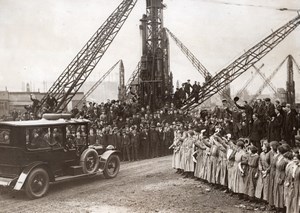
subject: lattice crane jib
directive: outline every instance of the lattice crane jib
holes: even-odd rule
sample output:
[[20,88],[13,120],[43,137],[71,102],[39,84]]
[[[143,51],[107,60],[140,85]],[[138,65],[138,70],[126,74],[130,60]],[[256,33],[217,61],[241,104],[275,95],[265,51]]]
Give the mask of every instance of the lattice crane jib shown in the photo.
[[106,51],[116,36],[127,19],[132,10],[136,4],[137,0],[123,0],[119,5],[108,18],[100,27],[79,52],[63,72],[54,83],[51,87],[47,93],[47,95],[42,98],[40,105],[41,105],[40,110],[45,106],[48,95],[52,96],[56,99],[58,103],[54,111],[57,112],[63,111],[91,73]]
[[264,83],[268,84],[266,85],[268,86],[272,89],[275,95],[276,95],[277,91],[275,86],[273,84],[271,80],[268,80],[268,79],[264,73],[263,73],[254,66],[254,67],[261,77]]
[[[255,94],[252,98],[250,102],[250,103],[254,103],[252,102],[259,97],[265,88],[269,85],[270,85],[271,80],[273,79],[283,65],[287,59],[286,57],[279,65],[271,74],[264,82],[262,85]],[[276,93],[276,88],[275,90],[275,95]]]
[[[197,58],[183,43],[179,38],[174,35],[168,28],[165,28],[166,32],[169,34],[176,44],[187,58],[200,74],[203,78],[205,81],[209,81],[211,79],[212,75],[207,69]],[[228,83],[227,87],[219,91],[218,92],[218,93],[222,99],[226,99],[229,103],[229,104],[233,106],[235,104],[234,103],[231,98],[231,93],[229,84]]]
[[[300,14],[296,17],[281,27],[265,38],[260,42],[251,48],[242,55],[228,66],[219,72],[210,80],[208,84],[206,84],[199,94],[199,100],[196,104],[195,102],[190,102],[183,106],[182,108],[184,111],[191,110],[198,106],[213,95],[217,93],[221,89],[223,89],[229,82],[231,82],[237,78],[266,55],[276,46],[288,36],[300,23]],[[226,77],[229,73],[230,79],[226,81]]]
[[201,75],[205,79],[212,77],[212,76],[206,68],[196,57],[179,39],[179,38],[174,35],[168,28],[165,28],[166,32],[168,32],[168,33],[177,45],[186,56],[191,62],[192,64]]
[[114,64],[107,72],[103,74],[99,80],[87,91],[81,99],[75,106],[77,107],[81,105],[99,86],[106,78],[115,68],[121,61],[120,59],[119,61]]
[[[138,85],[133,85],[135,81],[138,81],[139,75],[141,68],[141,62],[138,62],[138,63],[135,69],[132,73],[127,82],[125,86],[125,96],[127,97],[129,94],[133,86],[137,86]],[[136,82],[137,84],[139,83],[137,82]]]
[[253,66],[256,71],[248,80],[243,87],[239,90],[235,96],[236,97],[240,97],[243,93],[248,87],[250,84],[255,78],[258,74],[257,70],[259,70],[265,65],[263,64],[258,68],[254,66]]

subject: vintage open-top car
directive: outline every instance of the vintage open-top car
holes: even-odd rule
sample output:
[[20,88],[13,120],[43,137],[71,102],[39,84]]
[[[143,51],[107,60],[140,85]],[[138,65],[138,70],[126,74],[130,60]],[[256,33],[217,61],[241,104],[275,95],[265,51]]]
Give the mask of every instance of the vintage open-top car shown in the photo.
[[42,120],[0,122],[0,186],[7,186],[11,187],[15,190],[24,190],[30,199],[39,198],[43,196],[47,193],[49,187],[49,183],[57,182],[80,177],[95,175],[102,172],[106,178],[112,178],[117,176],[120,168],[120,152],[110,145],[107,148],[97,144],[89,145],[89,120],[83,119],[71,119],[69,115],[61,114],[45,114]]

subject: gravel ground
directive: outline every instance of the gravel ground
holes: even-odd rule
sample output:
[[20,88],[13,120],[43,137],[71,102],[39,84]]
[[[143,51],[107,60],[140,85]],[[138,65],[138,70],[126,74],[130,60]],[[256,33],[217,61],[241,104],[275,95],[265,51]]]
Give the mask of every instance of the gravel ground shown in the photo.
[[49,192],[45,197],[35,200],[30,200],[21,192],[10,191],[2,188],[0,190],[0,212],[81,212],[90,213],[99,212],[103,213],[144,212],[161,212],[166,213],[187,212],[228,212],[232,213],[251,212],[262,212],[260,211],[254,211],[255,207],[253,204],[239,201],[237,197],[232,197],[220,190],[214,189],[210,185],[191,179],[184,179],[171,168],[171,156],[164,157],[127,163],[122,163],[119,175],[113,179],[106,179],[101,175],[90,178],[83,178],[79,180],[51,185]]

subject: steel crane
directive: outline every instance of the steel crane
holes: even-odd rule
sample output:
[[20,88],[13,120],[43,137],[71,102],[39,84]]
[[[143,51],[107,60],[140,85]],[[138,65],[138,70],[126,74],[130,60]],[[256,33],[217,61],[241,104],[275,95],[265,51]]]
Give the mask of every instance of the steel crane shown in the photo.
[[[252,102],[259,97],[259,94],[260,96],[262,92],[266,87],[266,86],[270,85],[270,83],[271,81],[278,72],[283,65],[287,59],[289,57],[286,57],[279,65],[271,74],[266,80],[265,78],[265,82],[263,84],[258,90],[252,98],[250,102],[250,103],[254,103]],[[275,88],[275,92],[276,94],[276,90]]]
[[102,75],[100,79],[90,88],[88,92],[86,92],[84,96],[81,99],[75,106],[78,106],[84,102],[95,90],[105,79],[115,68],[122,60],[120,60],[114,64],[104,75]]
[[138,62],[138,63],[135,69],[132,73],[125,86],[126,96],[128,96],[130,92],[131,87],[134,81],[138,78],[141,68],[141,62]]
[[[196,103],[195,101],[191,101],[185,104],[181,109],[186,112],[195,108],[211,97],[215,94],[221,89],[225,88],[228,84],[237,78],[266,55],[276,46],[288,36],[300,23],[300,15],[297,16],[284,25],[279,28],[261,41],[259,43],[252,47],[243,54],[229,65],[216,74],[202,89],[199,94],[199,101]],[[226,76],[230,76],[229,80]]]
[[100,60],[116,36],[127,19],[132,10],[136,4],[137,0],[123,0],[107,19],[94,34],[79,52],[63,72],[54,83],[49,90],[45,96],[41,99],[40,104],[39,112],[41,113],[43,107],[46,107],[46,101],[49,96],[53,96],[57,101],[57,105],[54,110],[54,112],[59,112],[63,111],[86,80]]
[[287,74],[286,91],[286,102],[292,105],[292,106],[294,105],[296,100],[295,93],[295,89],[294,72],[294,65],[298,70],[298,72],[300,72],[300,68],[296,61],[292,55],[290,55],[288,56],[287,69]]
[[[255,68],[256,72],[251,76],[250,80],[249,78],[248,80],[243,87],[239,90],[235,96],[236,97],[240,97],[246,89],[255,78],[256,77],[258,73],[256,69]],[[257,69],[259,70],[265,65],[263,64],[258,68]]]
[[272,80],[268,80],[268,79],[264,73],[263,73],[254,66],[254,69],[258,72],[262,79],[267,85],[268,86],[272,89],[276,96],[277,91],[276,88],[271,81]]
[[[212,77],[212,75],[205,67],[196,57],[178,38],[167,28],[165,28],[166,32],[169,34],[176,44],[189,60],[196,69],[203,77],[205,80],[205,82],[209,81]],[[226,98],[232,105],[234,104],[230,96],[227,92],[225,88],[217,92],[222,97]]]

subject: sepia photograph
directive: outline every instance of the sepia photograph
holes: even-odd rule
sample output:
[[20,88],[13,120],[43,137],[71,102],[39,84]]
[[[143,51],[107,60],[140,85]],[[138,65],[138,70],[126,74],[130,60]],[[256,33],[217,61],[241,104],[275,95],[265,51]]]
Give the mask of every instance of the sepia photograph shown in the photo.
[[300,0],[105,0],[0,0],[0,212],[45,213],[249,213],[300,213],[300,7]]

